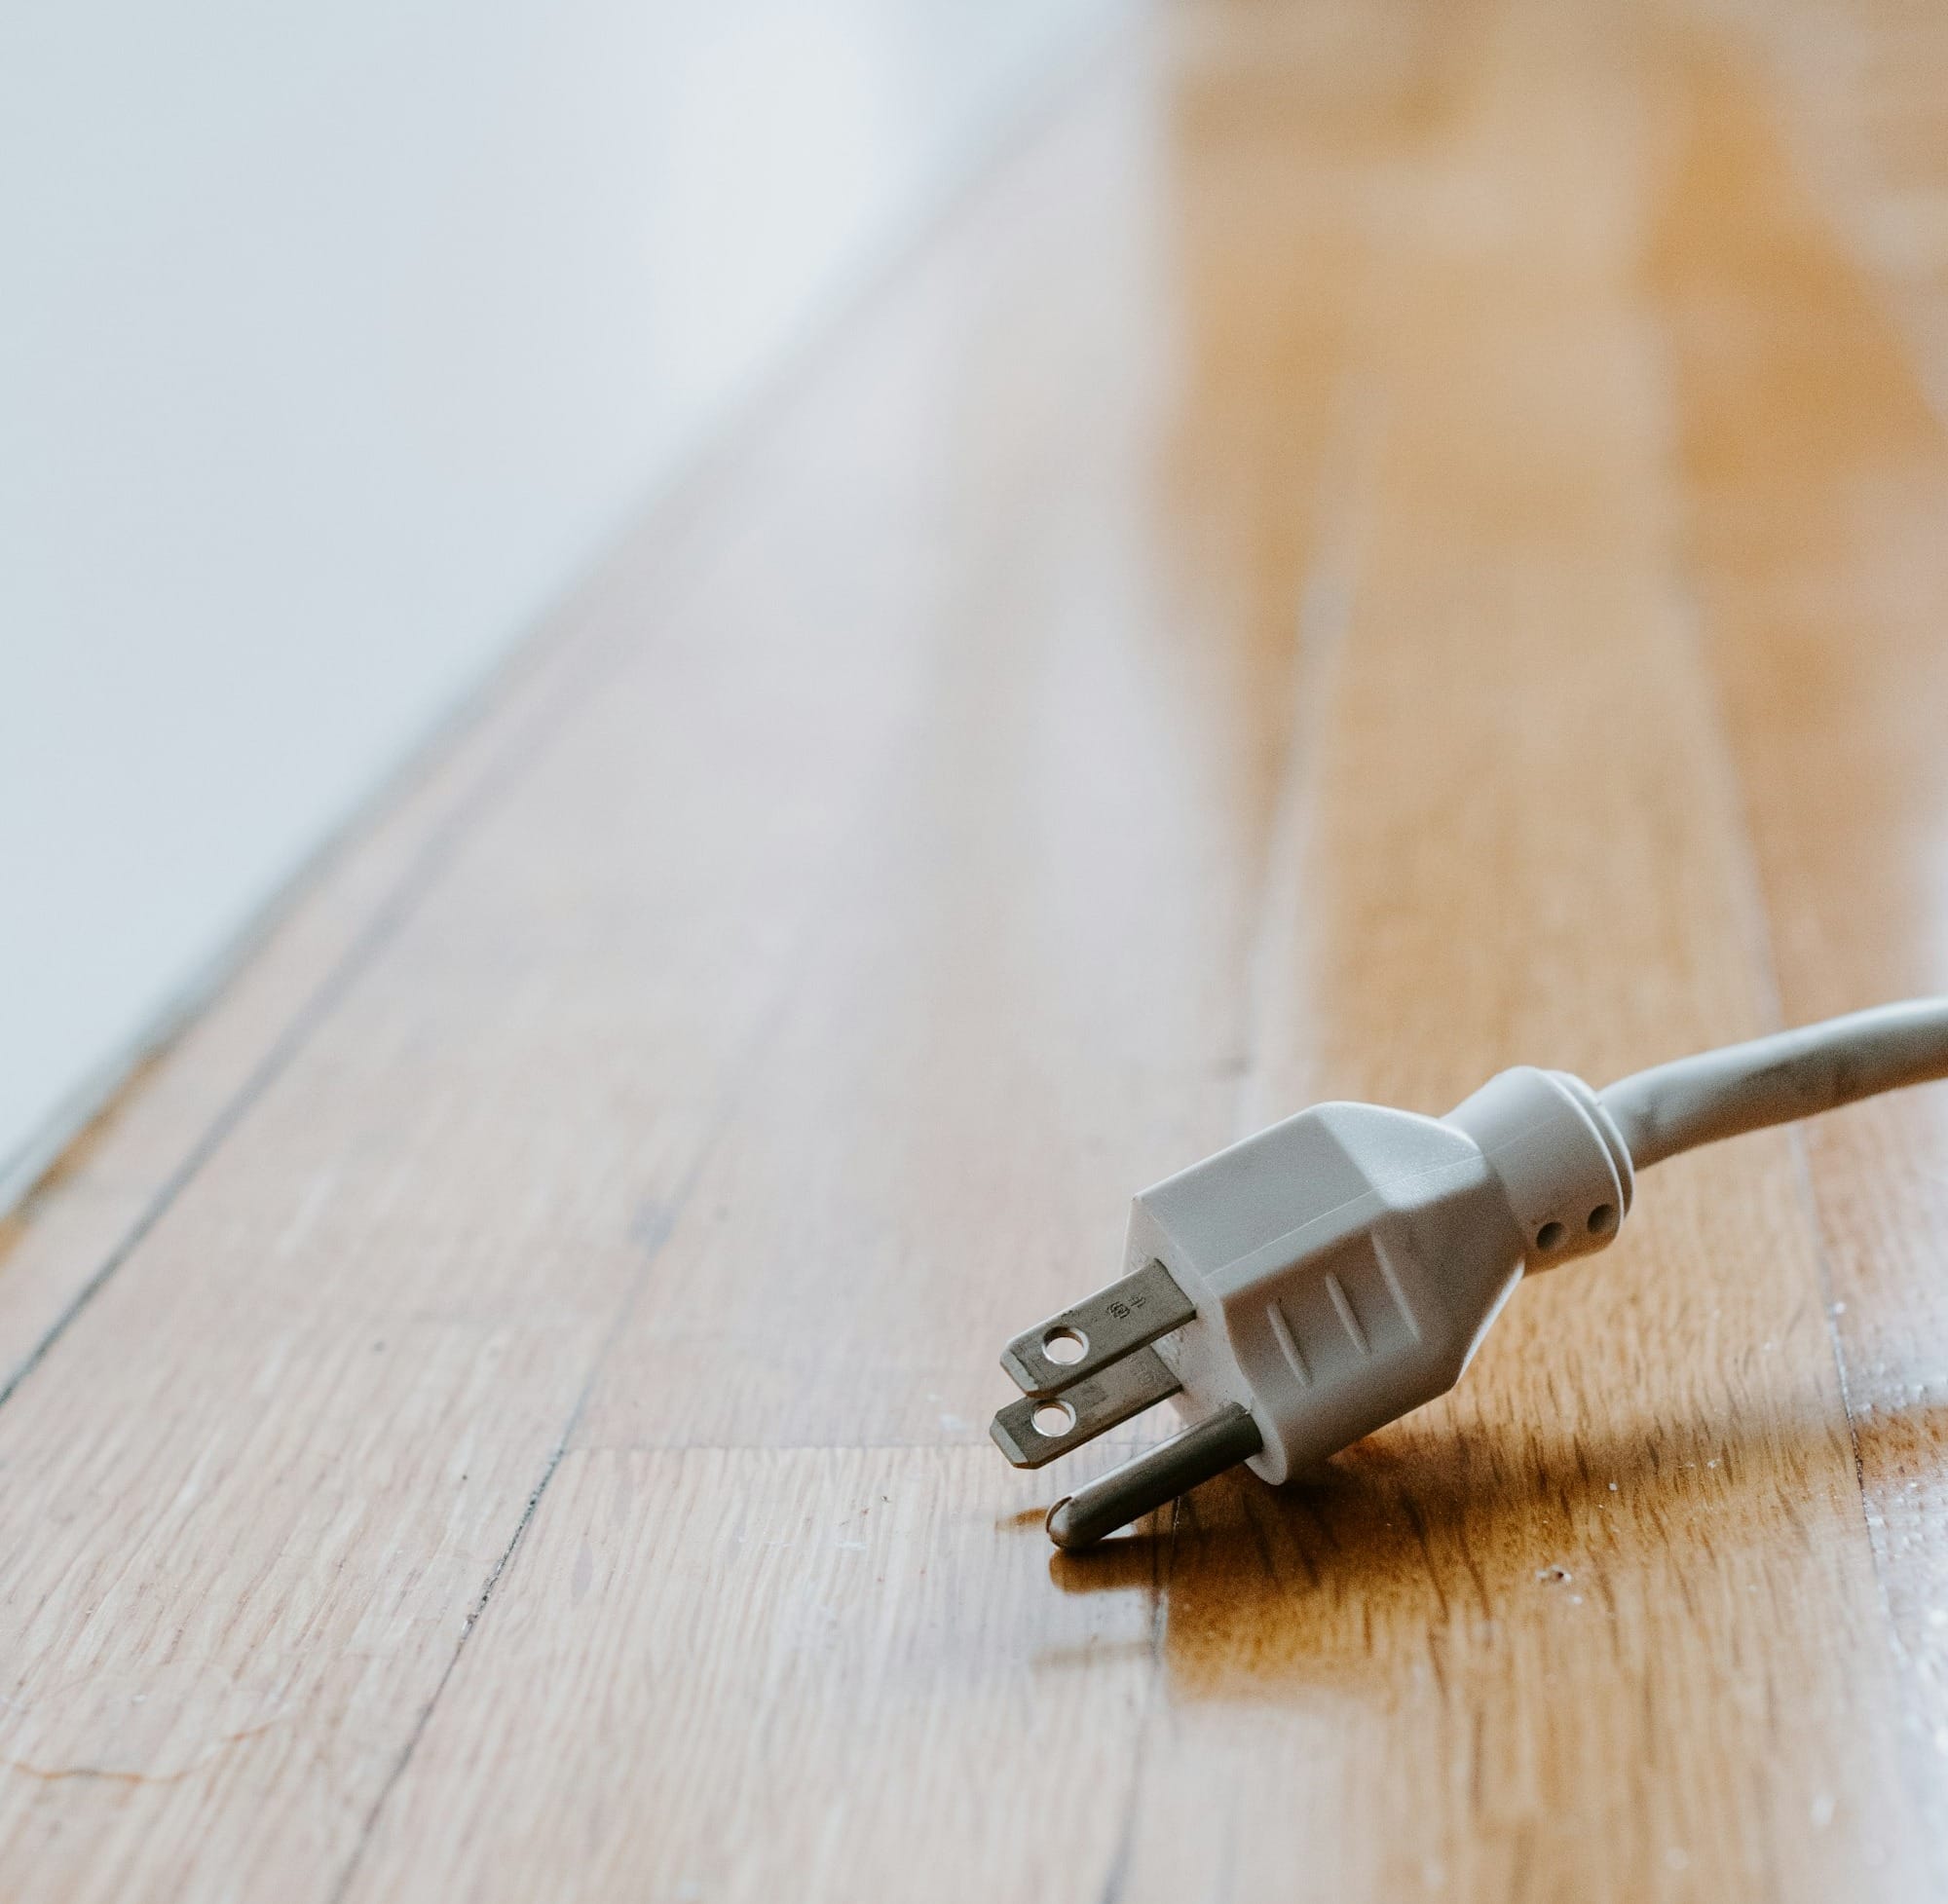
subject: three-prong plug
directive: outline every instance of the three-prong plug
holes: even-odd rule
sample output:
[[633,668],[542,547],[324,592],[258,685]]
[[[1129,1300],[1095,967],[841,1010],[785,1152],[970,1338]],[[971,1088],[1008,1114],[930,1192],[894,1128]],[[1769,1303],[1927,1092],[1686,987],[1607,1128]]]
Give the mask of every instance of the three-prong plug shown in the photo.
[[1315,1106],[1164,1180],[1134,1199],[1123,1279],[1014,1339],[1001,1362],[1024,1395],[995,1415],[991,1433],[1012,1464],[1036,1469],[1170,1398],[1192,1425],[1055,1504],[1048,1532],[1063,1548],[1084,1547],[1239,1462],[1277,1484],[1451,1388],[1519,1278],[1608,1246],[1632,1198],[1632,1160],[1614,1120],[1586,1083],[1566,1073],[1520,1067],[1501,1073],[1443,1119],[1344,1101]]

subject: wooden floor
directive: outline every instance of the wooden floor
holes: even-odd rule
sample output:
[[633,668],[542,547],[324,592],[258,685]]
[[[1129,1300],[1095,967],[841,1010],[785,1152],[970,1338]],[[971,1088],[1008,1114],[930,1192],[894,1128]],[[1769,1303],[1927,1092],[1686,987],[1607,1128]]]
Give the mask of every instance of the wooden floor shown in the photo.
[[1458,1392],[1286,1493],[1232,1479],[1098,1557],[1054,1558],[1039,1519],[1060,1479],[1013,1474],[986,1439],[1006,1336],[1116,1272],[1129,1192],[1269,1118],[1332,1094],[1442,1111],[1507,1062],[1567,1065],[1599,1082],[1652,1060],[1948,981],[1948,23],[1917,0],[1636,7],[1543,0],[1208,0],[1131,26],[623,550],[436,757],[321,869],[214,1007],[146,1073],[7,1232],[0,1285],[0,1896],[24,1899],[451,1900],[1912,1899],[1948,1887],[1948,1090],[1933,1088],[1659,1168],[1617,1251],[1521,1291]]

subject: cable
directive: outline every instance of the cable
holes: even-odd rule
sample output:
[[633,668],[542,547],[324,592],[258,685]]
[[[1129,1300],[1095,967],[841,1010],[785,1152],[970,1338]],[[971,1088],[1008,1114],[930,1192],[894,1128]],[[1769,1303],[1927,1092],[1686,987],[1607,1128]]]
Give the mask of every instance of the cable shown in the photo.
[[1519,1280],[1610,1246],[1632,1205],[1636,1171],[1704,1143],[1948,1075],[1948,997],[1882,1007],[1656,1066],[1596,1092],[1572,1074],[1522,1066],[1499,1073],[1443,1119],[1360,1103],[1318,1104],[1143,1191],[1134,1200],[1122,1279],[1013,1339],[1001,1360],[1023,1396],[995,1414],[992,1436],[1014,1466],[1036,1469],[1171,1397],[1192,1425],[1054,1505],[1047,1525],[1058,1546],[1083,1548],[1239,1462],[1278,1484],[1452,1387]]
[[1926,998],[1873,1008],[1800,1028],[1667,1063],[1622,1079],[1599,1093],[1601,1102],[1615,1120],[1637,1169],[1642,1169],[1707,1142],[1813,1115],[1895,1089],[1948,1076],[1948,998]]

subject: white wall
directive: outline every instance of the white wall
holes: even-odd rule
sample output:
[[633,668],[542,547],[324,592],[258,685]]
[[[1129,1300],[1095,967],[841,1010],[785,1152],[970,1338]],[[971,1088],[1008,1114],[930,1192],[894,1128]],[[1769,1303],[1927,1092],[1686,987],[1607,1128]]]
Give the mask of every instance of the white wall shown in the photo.
[[1105,0],[727,0],[703,6],[622,0],[68,0],[0,15],[0,1208],[208,974],[213,959],[326,833],[554,597],[675,459],[945,194],[1020,109],[1080,57]]

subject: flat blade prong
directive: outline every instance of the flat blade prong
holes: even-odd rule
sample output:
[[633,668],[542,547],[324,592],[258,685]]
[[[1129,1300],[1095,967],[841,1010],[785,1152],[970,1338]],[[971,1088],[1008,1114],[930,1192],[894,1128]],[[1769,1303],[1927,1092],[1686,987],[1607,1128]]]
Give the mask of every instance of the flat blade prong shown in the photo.
[[[1180,1381],[1154,1351],[1144,1347],[1096,1375],[1072,1384],[1054,1397],[1030,1397],[1006,1405],[993,1418],[990,1432],[1010,1462],[1018,1468],[1037,1469],[1177,1392]],[[1051,1433],[1036,1418],[1054,1416]]]
[[1051,1539],[1064,1549],[1083,1549],[1259,1451],[1262,1436],[1249,1411],[1242,1404],[1234,1403],[1054,1504],[1046,1522]]
[[1195,1318],[1196,1310],[1160,1261],[1154,1261],[1015,1338],[1002,1353],[1001,1364],[1027,1396],[1037,1399],[1052,1398]]

